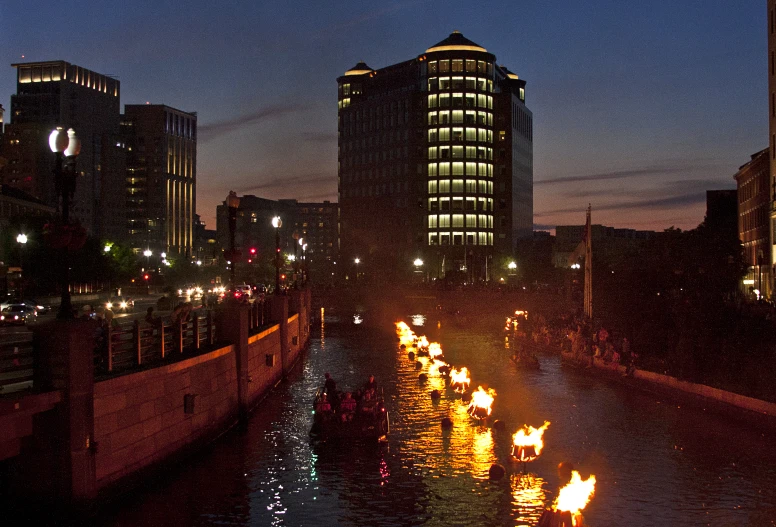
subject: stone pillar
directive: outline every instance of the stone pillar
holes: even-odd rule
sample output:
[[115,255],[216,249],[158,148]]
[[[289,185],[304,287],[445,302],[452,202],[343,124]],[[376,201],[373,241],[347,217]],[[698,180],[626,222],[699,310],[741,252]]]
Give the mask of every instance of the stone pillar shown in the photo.
[[289,358],[288,333],[288,325],[289,297],[284,295],[273,295],[271,302],[271,315],[272,321],[279,324],[280,348],[282,371],[282,376],[284,380],[287,376],[291,366]]
[[237,374],[238,396],[238,415],[241,423],[247,422],[250,405],[248,385],[250,381],[249,376],[248,339],[250,305],[230,300],[220,306],[216,314],[216,326],[219,338],[232,344],[235,354]]
[[[37,391],[51,391],[58,390],[62,392],[62,402],[44,422],[34,432],[36,436],[35,446],[43,449],[37,453],[30,452],[25,464],[30,469],[26,476],[32,484],[32,492],[38,491],[57,502],[68,503],[77,507],[87,506],[96,497],[96,484],[94,430],[94,364],[96,324],[90,321],[70,320],[56,320],[50,323],[33,326],[34,386]],[[41,459],[34,459],[38,453]]]

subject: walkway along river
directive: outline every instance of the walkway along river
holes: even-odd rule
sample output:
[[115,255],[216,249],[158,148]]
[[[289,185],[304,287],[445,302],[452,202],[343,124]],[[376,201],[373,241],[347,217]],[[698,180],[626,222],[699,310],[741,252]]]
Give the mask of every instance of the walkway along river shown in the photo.
[[[473,383],[496,388],[493,418],[507,422],[505,433],[474,425],[452,392],[444,390],[443,380],[432,377],[424,385],[418,382],[418,371],[398,345],[392,321],[370,319],[370,313],[333,315],[328,312],[316,326],[310,350],[288,382],[278,387],[253,414],[246,431],[232,431],[184,466],[170,470],[98,516],[97,523],[117,526],[190,525],[535,525],[544,503],[553,500],[558,484],[555,468],[560,461],[572,461],[583,476],[597,475],[596,495],[583,514],[590,526],[773,525],[776,517],[776,453],[769,433],[736,425],[715,414],[657,398],[562,367],[558,358],[541,356],[541,371],[517,371],[511,363],[499,326],[488,332],[472,332],[406,313],[403,317],[417,332],[441,343],[448,362],[471,369]],[[392,419],[389,441],[385,446],[310,445],[311,399],[328,370],[342,388],[359,386],[372,372],[383,389]],[[543,455],[528,466],[529,475],[521,475],[522,466],[509,460],[512,433],[525,423],[537,426],[550,419]],[[507,477],[497,482],[487,481],[488,470],[493,461],[507,466]],[[443,433],[439,421],[449,413],[454,419],[454,430]],[[435,388],[443,391],[442,400],[433,403],[428,393]]]

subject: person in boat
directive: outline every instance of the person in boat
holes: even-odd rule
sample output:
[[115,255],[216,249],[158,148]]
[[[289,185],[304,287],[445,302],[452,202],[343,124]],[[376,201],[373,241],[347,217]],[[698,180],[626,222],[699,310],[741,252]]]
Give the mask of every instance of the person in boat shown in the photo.
[[367,381],[364,386],[364,396],[367,400],[375,398],[377,393],[377,387],[374,375],[370,374]]
[[331,378],[330,373],[326,372],[325,375],[324,392],[330,395],[334,395],[336,392],[336,382]]
[[317,401],[316,400],[315,411],[324,415],[328,414],[332,411],[332,407],[329,401],[326,393],[323,393]]
[[356,410],[356,400],[352,396],[351,392],[346,392],[344,396],[340,402],[340,408],[341,418],[343,422],[352,421],[354,415]]

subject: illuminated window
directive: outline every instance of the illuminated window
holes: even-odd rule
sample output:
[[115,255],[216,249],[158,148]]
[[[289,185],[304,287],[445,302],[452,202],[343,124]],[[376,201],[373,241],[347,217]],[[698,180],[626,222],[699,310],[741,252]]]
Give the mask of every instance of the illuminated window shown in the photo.
[[436,108],[438,104],[438,95],[434,94],[432,95],[428,95],[428,108]]
[[499,131],[499,141],[504,141],[506,138],[506,132],[502,130],[503,131]]
[[453,146],[452,149],[452,158],[457,159],[462,159],[464,156],[464,147],[462,146]]
[[464,215],[460,214],[453,214],[452,217],[452,227],[455,228],[462,228],[464,225]]
[[453,239],[453,245],[463,245],[463,233],[461,232],[453,232],[452,241]]
[[449,159],[450,157],[450,147],[448,146],[443,146],[439,147],[440,158],[443,159]]
[[438,140],[438,134],[437,129],[429,129],[428,132],[428,141],[431,142],[437,142]]
[[462,110],[454,110],[452,113],[452,122],[455,124],[459,124],[463,123],[463,116],[464,114]]
[[442,197],[444,198],[439,198],[439,203],[441,212],[442,211],[449,211],[450,209],[450,198],[446,197]]
[[456,179],[452,181],[452,192],[455,193],[462,193],[464,190],[464,180],[460,179]]
[[451,82],[450,77],[443,77],[439,78],[439,89],[444,90],[449,90],[451,86]]
[[[487,151],[486,147],[478,147],[478,159],[482,160],[486,160],[487,158]],[[486,176],[486,173],[482,171],[482,167],[480,167],[480,176]]]
[[450,105],[450,97],[449,93],[441,93],[439,96],[439,106],[442,107],[449,107]]
[[493,233],[488,233],[488,245],[493,245]]
[[487,82],[485,78],[477,78],[477,89],[481,91],[486,91],[487,86]]
[[436,233],[429,233],[428,236],[428,244],[432,246],[434,246],[438,244],[438,234]]
[[487,125],[487,112],[479,111],[481,112],[478,112],[477,124],[482,125]]
[[485,232],[479,232],[478,235],[479,241],[478,239],[478,244],[481,245],[487,245],[487,233]]
[[439,193],[450,193],[451,185],[450,180],[439,180]]
[[428,159],[436,159],[437,157],[437,147],[428,147]]
[[493,178],[493,165],[488,164],[490,165],[487,166],[488,176],[489,177]]
[[488,206],[488,210],[492,212],[493,210],[493,200],[492,198],[488,198],[487,200]]
[[437,77],[433,77],[428,79],[428,91],[437,91],[439,87],[439,80]]
[[478,61],[477,66],[477,71],[482,74],[486,73],[486,66],[484,61]]
[[477,226],[477,216],[474,214],[466,214],[466,227],[469,228],[476,228]]
[[476,95],[471,93],[466,93],[466,105],[465,103],[466,108],[474,108],[475,106],[476,99]]
[[448,111],[440,111],[439,114],[439,122],[442,124],[449,124],[450,122],[450,112]]
[[476,79],[471,77],[467,77],[465,80],[465,88],[468,90],[472,90],[472,91],[476,89]]
[[476,245],[476,233],[472,232],[467,232],[466,235],[466,244],[469,245]]
[[[467,162],[466,165],[466,175],[469,176],[475,176],[477,173],[477,163],[471,162]],[[467,157],[472,157],[474,156],[469,156],[469,150],[471,149],[476,151],[475,147],[467,147]]]
[[428,176],[431,177],[435,177],[437,174],[437,164],[435,163],[430,163],[428,166]]
[[477,180],[471,179],[467,179],[466,181],[465,179],[465,184],[466,192],[469,193],[476,193]]
[[488,182],[487,183],[487,188],[488,186],[487,194],[493,195],[493,183],[494,182],[490,181]]
[[452,60],[452,71],[455,72],[463,72],[463,67],[464,67],[462,59],[456,59]]
[[465,63],[466,68],[466,72],[476,72],[477,68],[476,67],[476,61],[467,59]]
[[343,94],[343,95],[347,96],[350,95],[350,84],[343,84],[342,88]]
[[467,141],[471,142],[476,141],[476,128],[466,128],[466,141]]
[[437,227],[437,216],[435,215],[429,215],[428,218],[428,228],[431,229],[436,229]]
[[439,219],[438,224],[439,222],[439,228],[450,228],[450,216],[449,214],[447,215],[439,215]]
[[483,94],[479,94],[477,97],[477,102],[479,107],[483,108],[487,108],[487,96]]
[[486,211],[487,209],[487,205],[486,198],[478,198],[478,204],[479,202],[478,209],[478,210],[482,211]]
[[463,140],[463,128],[457,128],[457,127],[452,129],[453,134],[452,136],[452,140],[456,142],[462,142]]
[[438,73],[438,65],[436,61],[433,61],[428,63],[428,73],[430,74],[434,74]]
[[467,110],[465,114],[466,115],[465,120],[466,124],[476,124],[476,112],[474,111]]
[[450,61],[448,60],[443,60],[439,61],[439,72],[441,73],[445,73],[450,71]]
[[473,211],[476,210],[476,198],[472,197],[467,197],[466,200],[465,204],[467,212],[469,210]]
[[439,206],[437,198],[429,198],[428,201],[428,210],[430,211],[434,211],[438,210],[438,206]]
[[521,101],[525,101],[525,90],[524,88],[520,88],[519,91],[519,97]]
[[430,180],[432,181],[428,181],[428,193],[431,194],[437,194],[438,192],[438,187],[437,180]]
[[494,91],[493,86],[493,82],[492,80],[488,80],[488,92],[492,92]]
[[440,128],[439,131],[439,141],[450,141],[450,128]]
[[488,109],[493,109],[493,97],[489,95],[488,97],[487,95],[487,100],[488,106],[487,104]]
[[449,245],[450,243],[450,234],[448,233],[440,233],[439,238],[439,244],[442,245]]
[[484,180],[480,180],[478,183],[478,190],[480,194],[486,194],[487,192],[487,182]]
[[486,142],[487,140],[487,130],[479,127],[478,132],[478,141],[481,142]]
[[452,104],[454,108],[462,108],[463,106],[463,93],[453,93],[453,95]]
[[464,175],[464,163],[462,162],[453,162],[452,165],[452,175]]
[[430,125],[434,125],[438,124],[438,116],[437,112],[432,112],[428,113],[428,124]]
[[448,162],[446,163],[442,162],[444,163],[439,163],[439,176],[446,176],[450,175],[450,163]]

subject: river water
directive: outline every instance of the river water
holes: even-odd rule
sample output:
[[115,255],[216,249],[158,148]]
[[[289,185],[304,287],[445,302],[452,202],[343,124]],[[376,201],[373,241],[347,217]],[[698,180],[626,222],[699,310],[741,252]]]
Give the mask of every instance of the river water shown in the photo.
[[[473,384],[496,389],[492,418],[506,422],[505,433],[472,422],[457,396],[447,390],[439,376],[420,384],[414,362],[400,348],[392,323],[360,315],[326,313],[315,325],[311,347],[287,383],[282,384],[252,415],[246,430],[232,431],[184,465],[166,472],[100,514],[98,524],[119,526],[218,525],[468,526],[535,525],[545,503],[557,496],[558,480],[555,467],[562,461],[572,462],[584,477],[597,476],[596,495],[583,513],[590,526],[775,525],[776,509],[776,445],[771,434],[740,425],[698,407],[689,407],[563,367],[556,356],[541,356],[541,371],[518,371],[512,364],[499,327],[479,332],[407,313],[404,319],[417,332],[441,343],[447,362],[471,369]],[[387,443],[379,446],[310,445],[311,399],[328,370],[341,388],[360,386],[372,372],[384,391],[392,428]],[[523,424],[540,425],[548,419],[544,453],[523,472],[523,466],[510,460],[511,435]],[[502,463],[508,474],[500,481],[487,480],[491,463]],[[443,432],[439,423],[444,415],[453,418],[454,429]],[[434,389],[442,390],[443,398],[435,403],[428,394]]]

